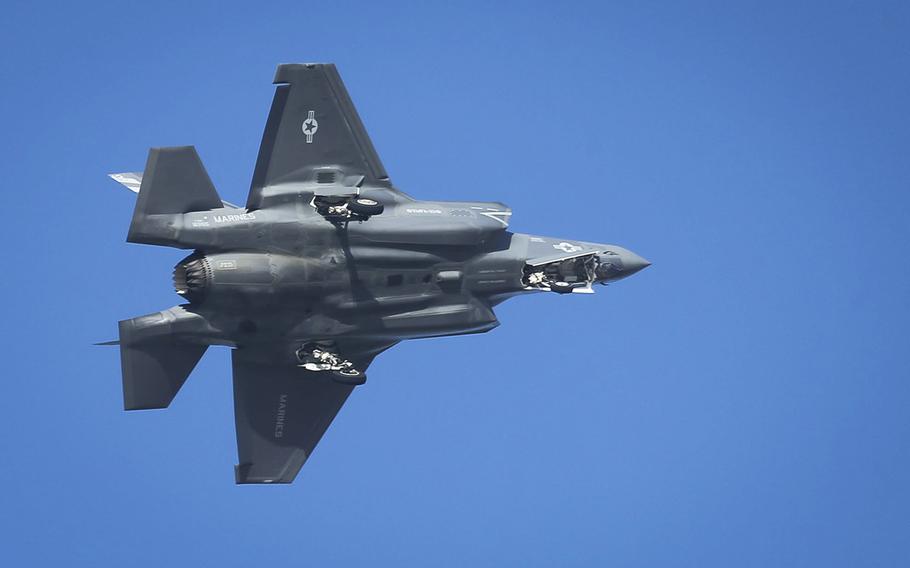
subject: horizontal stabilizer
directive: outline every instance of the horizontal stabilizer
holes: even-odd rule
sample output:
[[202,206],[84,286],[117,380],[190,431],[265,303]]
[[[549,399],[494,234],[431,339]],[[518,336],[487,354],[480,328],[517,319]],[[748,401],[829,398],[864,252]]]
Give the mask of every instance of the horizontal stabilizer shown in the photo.
[[207,349],[206,345],[176,342],[171,336],[163,335],[138,339],[137,335],[141,333],[142,318],[120,321],[120,343],[124,406],[124,410],[153,409],[167,408],[193,369]]
[[139,193],[143,175],[141,172],[125,172],[123,173],[118,173],[108,174],[110,178],[119,183],[134,193]]

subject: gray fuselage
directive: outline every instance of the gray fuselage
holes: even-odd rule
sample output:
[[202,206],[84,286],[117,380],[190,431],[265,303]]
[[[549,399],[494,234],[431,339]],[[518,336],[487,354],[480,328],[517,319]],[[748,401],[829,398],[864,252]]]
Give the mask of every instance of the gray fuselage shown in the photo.
[[[277,342],[285,344],[316,338],[358,337],[391,342],[412,338],[484,332],[499,325],[491,307],[516,294],[542,290],[526,282],[527,265],[537,258],[563,259],[614,251],[620,254],[632,254],[616,246],[569,242],[506,231],[510,210],[500,203],[411,201],[382,188],[364,189],[358,193],[385,202],[385,212],[365,221],[337,223],[315,213],[312,203],[315,194],[333,194],[333,188],[297,188],[272,193],[268,207],[257,211],[229,208],[170,216],[168,245],[198,250],[175,268],[175,286],[190,301],[184,319],[198,313],[203,330],[195,325],[185,325],[196,341],[237,346],[250,342]],[[624,276],[619,269],[612,278],[596,278],[599,283]]]

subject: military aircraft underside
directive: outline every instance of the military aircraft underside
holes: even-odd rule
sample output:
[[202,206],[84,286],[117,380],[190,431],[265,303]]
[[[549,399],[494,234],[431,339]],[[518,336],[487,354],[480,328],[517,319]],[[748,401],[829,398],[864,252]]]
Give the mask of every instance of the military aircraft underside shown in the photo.
[[185,304],[118,323],[125,410],[167,408],[209,345],[231,346],[239,463],[235,469],[236,483],[291,483],[352,390],[366,381],[366,369],[379,353],[406,339],[487,332],[499,324],[492,308],[510,297],[530,292],[591,293],[595,286],[626,278],[650,263],[619,246],[508,232],[511,209],[499,202],[441,202],[416,200],[394,187],[380,161],[333,64],[280,64],[274,82],[278,85],[264,133],[247,202],[243,208],[221,201],[193,147],[152,148],[144,172],[110,175],[138,195],[127,241],[192,250],[173,270],[174,288]]

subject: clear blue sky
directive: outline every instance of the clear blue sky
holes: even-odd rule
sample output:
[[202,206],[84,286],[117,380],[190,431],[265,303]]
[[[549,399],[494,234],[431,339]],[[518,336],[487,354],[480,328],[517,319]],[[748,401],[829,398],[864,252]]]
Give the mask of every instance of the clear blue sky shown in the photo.
[[[910,566],[910,229],[910,10],[903,2],[743,2],[421,5],[334,2],[250,3],[72,3],[65,7],[10,1],[0,22],[4,275],[0,553],[7,566],[796,566]],[[117,350],[90,345],[116,336],[116,321],[175,305],[169,273],[183,252],[124,243],[134,199],[104,174],[142,169],[150,146],[195,144],[222,196],[243,203],[272,94],[275,64],[298,61],[335,61],[394,182],[419,199],[501,200],[514,207],[513,230],[625,245],[653,261],[653,267],[592,297],[532,296],[500,306],[501,327],[486,335],[402,344],[378,359],[298,478],[288,487],[236,487],[229,353],[212,348],[167,412],[123,413]]]

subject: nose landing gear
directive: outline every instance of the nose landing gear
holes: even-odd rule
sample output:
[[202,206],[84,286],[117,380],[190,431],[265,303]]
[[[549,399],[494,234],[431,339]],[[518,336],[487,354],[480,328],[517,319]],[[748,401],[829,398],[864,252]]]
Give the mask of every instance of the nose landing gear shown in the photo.
[[555,281],[551,282],[549,286],[551,291],[562,294],[571,293],[573,289],[578,288],[582,288],[586,286],[586,283],[573,283],[562,281]]
[[523,283],[527,289],[537,289],[562,294],[566,294],[578,290],[590,292],[590,286],[596,279],[597,260],[593,254],[566,259],[535,266],[526,265],[524,269]]

